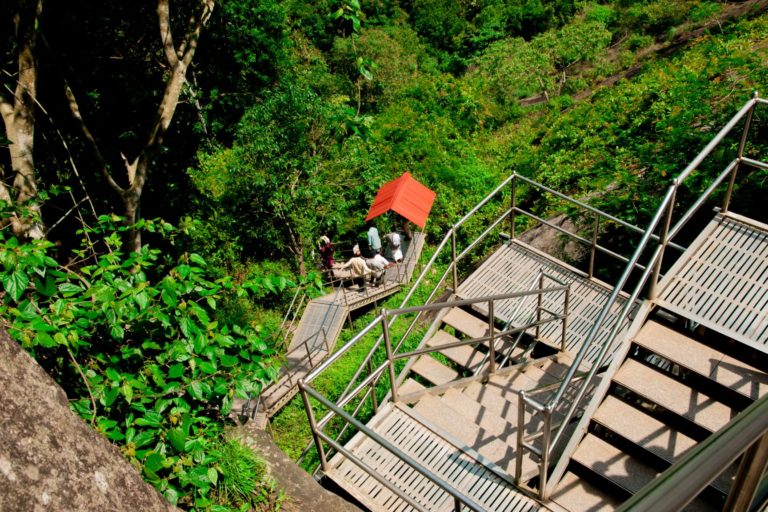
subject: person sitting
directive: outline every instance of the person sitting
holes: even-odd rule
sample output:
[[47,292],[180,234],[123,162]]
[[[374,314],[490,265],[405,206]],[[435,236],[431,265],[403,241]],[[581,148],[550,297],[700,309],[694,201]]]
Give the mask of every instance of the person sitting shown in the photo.
[[367,276],[371,275],[372,271],[366,264],[365,260],[358,251],[345,264],[340,267],[341,270],[350,270],[353,283],[358,285],[360,289],[365,289],[365,281]]
[[374,256],[365,260],[366,264],[372,271],[372,273],[370,281],[372,285],[377,286],[381,284],[385,275],[385,269],[395,264],[389,261],[383,256],[380,254],[374,254]]

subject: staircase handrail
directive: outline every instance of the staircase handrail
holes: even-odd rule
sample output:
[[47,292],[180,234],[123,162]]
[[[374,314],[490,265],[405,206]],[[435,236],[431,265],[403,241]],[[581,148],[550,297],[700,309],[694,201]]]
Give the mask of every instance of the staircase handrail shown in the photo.
[[[723,211],[729,205],[737,171],[741,162],[755,166],[752,161],[744,162],[743,152],[751,122],[752,112],[757,104],[768,103],[755,95],[739,111],[715,136],[684,170],[672,182],[633,255],[589,331],[585,341],[565,376],[556,394],[545,404],[526,396],[524,392],[520,393],[520,409],[524,408],[526,404],[544,415],[544,425],[551,425],[551,415],[559,403],[586,355],[595,343],[601,326],[605,321],[634,269],[638,267],[639,259],[653,241],[658,246],[645,268],[642,276],[618,317],[611,318],[614,323],[609,335],[604,340],[598,357],[593,364],[575,399],[571,403],[566,416],[557,432],[545,432],[540,464],[539,499],[547,499],[555,482],[547,482],[548,459],[564,433],[568,422],[575,412],[592,379],[609,355],[609,348],[614,344],[621,325],[646,284],[650,282],[649,298],[654,299],[656,295],[665,248],[673,246],[672,240],[728,176],[730,180],[723,202]],[[685,181],[726,136],[746,115],[747,117],[739,145],[736,159],[726,166],[725,170],[720,173],[673,227],[671,222],[675,209],[675,199],[679,189]],[[517,465],[521,465],[523,444],[520,432],[518,438]],[[659,235],[654,234],[659,225],[662,229]],[[519,480],[521,476],[518,471],[515,477]],[[523,427],[518,426],[519,433]]]
[[[618,508],[619,512],[642,512],[646,511],[671,512],[680,510],[697,497],[700,491],[716,479],[722,472],[723,468],[730,466],[743,454],[728,500],[722,510],[749,510],[765,467],[765,452],[768,433],[768,396],[763,396],[737,415],[722,428],[697,444],[677,462],[642,488]],[[759,469],[758,473],[747,474],[750,468]]]
[[[454,498],[454,512],[460,512],[463,506],[477,512],[482,512],[486,509],[455,488],[394,445],[337,406],[320,393],[309,386],[304,386],[301,380],[300,387],[307,411],[311,411],[309,395],[326,407],[337,412],[339,416],[355,426],[358,430],[404,462],[449,494]],[[324,432],[313,429],[313,436],[326,442],[340,453],[344,455],[352,462],[417,510],[426,512],[428,510],[380,475],[364,462],[356,457]],[[324,465],[328,464],[324,459],[321,450],[321,459]],[[310,422],[312,422],[312,417],[310,413]]]
[[[463,340],[438,347],[423,347],[403,353],[393,351],[388,327],[389,317],[472,305],[486,301],[491,312],[495,302],[534,295],[540,297],[545,294],[567,292],[571,286],[566,284],[551,287],[466,299],[389,310],[383,309],[376,318],[340,349],[297,382],[307,411],[314,442],[318,452],[322,471],[328,471],[328,462],[323,441],[389,488],[389,484],[369,467],[342,446],[339,441],[340,435],[335,438],[322,430],[334,416],[342,418],[345,422],[344,431],[350,424],[381,445],[448,492],[456,499],[456,510],[460,510],[459,502],[472,509],[473,502],[441,480],[393,445],[383,444],[384,439],[357,420],[356,416],[365,400],[371,396],[375,397],[375,384],[379,377],[388,370],[391,392],[390,399],[394,402],[398,400],[395,370],[395,362],[454,347],[488,342],[491,348],[496,337],[512,334],[552,322],[561,321],[565,323],[567,316],[565,303],[563,315],[557,315],[547,311],[552,316],[542,319],[539,314],[530,324],[497,332],[491,327],[487,336]],[[335,404],[312,387],[312,382],[325,370],[352,348],[357,340],[365,336],[377,325],[381,325],[388,358],[374,369],[369,368],[369,375]],[[329,411],[317,422],[309,400],[310,396],[321,402]],[[342,409],[364,390],[365,394],[351,414]],[[494,370],[491,364],[487,373],[492,374]],[[382,405],[374,403],[374,412]],[[489,321],[492,327],[492,314]]]

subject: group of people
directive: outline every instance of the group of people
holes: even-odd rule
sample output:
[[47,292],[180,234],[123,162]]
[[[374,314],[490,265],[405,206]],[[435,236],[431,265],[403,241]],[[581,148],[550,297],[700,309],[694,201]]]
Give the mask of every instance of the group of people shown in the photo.
[[401,262],[403,258],[400,235],[396,232],[385,235],[386,248],[390,255],[391,260],[384,257],[384,248],[377,228],[371,223],[367,231],[359,236],[357,242],[353,248],[353,256],[344,264],[337,263],[334,259],[335,248],[327,236],[322,236],[318,243],[318,247],[323,268],[327,272],[333,277],[335,271],[349,271],[352,282],[361,288],[365,288],[367,283],[376,286],[380,285],[383,281],[387,268]]

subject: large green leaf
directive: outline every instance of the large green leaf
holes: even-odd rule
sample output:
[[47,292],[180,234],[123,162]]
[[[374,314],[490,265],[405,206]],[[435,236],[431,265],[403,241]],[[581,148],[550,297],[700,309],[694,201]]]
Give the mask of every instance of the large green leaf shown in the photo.
[[9,274],[4,274],[2,277],[2,283],[5,290],[13,299],[13,300],[18,302],[25,290],[29,282],[28,276],[20,269],[17,269]]

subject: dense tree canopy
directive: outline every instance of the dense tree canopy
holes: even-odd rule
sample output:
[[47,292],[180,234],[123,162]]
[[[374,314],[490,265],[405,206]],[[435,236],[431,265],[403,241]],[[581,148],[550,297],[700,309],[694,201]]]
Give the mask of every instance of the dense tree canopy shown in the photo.
[[[218,437],[234,397],[257,389],[275,373],[269,358],[280,349],[274,331],[288,298],[279,292],[314,280],[315,242],[323,233],[340,242],[352,240],[379,185],[407,171],[438,193],[427,231],[431,242],[513,169],[567,193],[580,196],[626,219],[643,223],[656,205],[657,195],[740,104],[767,84],[768,21],[764,1],[727,2],[716,0],[511,0],[242,0],[139,3],[92,1],[2,0],[0,14],[0,108],[4,130],[0,135],[2,324],[68,388],[76,411],[111,438],[166,496],[186,508],[211,509],[216,498]],[[761,171],[750,177],[746,207],[758,212],[766,181]],[[764,114],[759,114],[754,129],[765,131]],[[534,206],[546,215],[550,205],[536,200]],[[483,229],[482,218],[469,231]]]

